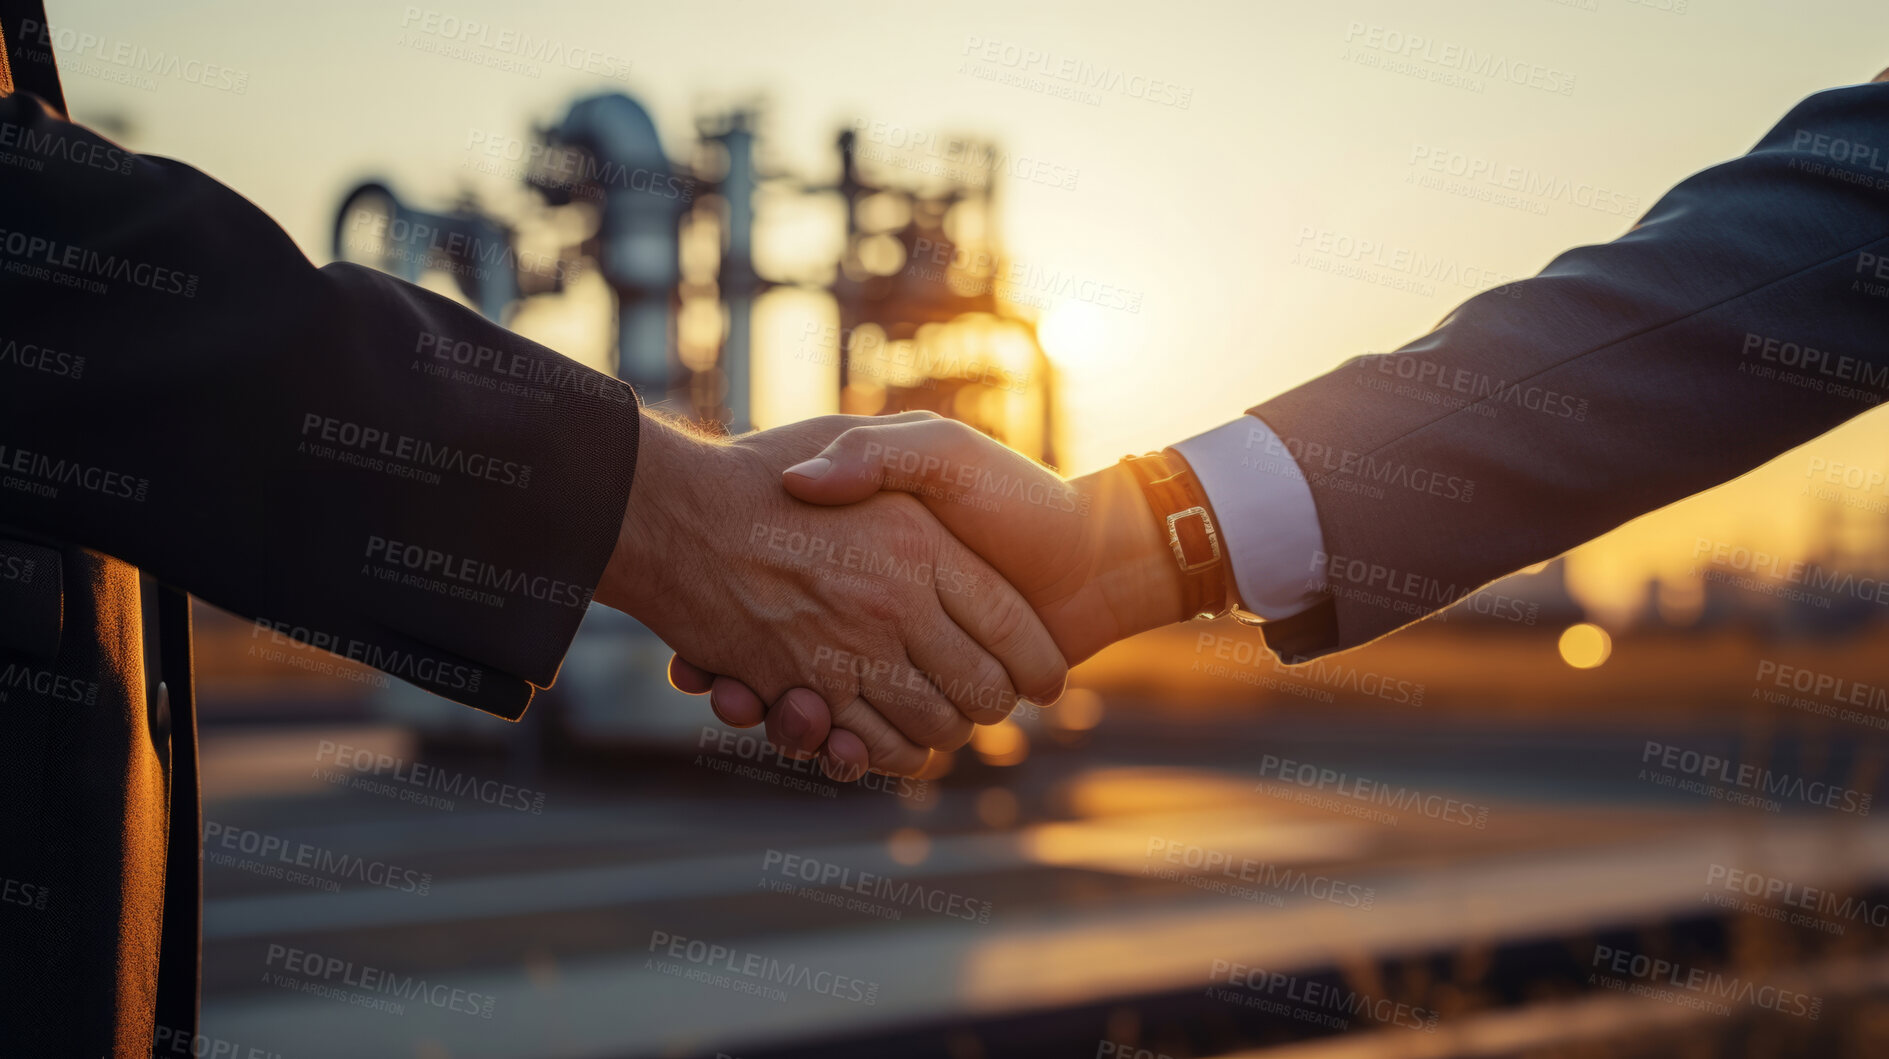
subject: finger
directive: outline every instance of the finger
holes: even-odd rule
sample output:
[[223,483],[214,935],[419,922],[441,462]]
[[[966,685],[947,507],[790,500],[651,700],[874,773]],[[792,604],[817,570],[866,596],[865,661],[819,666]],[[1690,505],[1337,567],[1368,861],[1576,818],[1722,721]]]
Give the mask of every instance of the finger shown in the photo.
[[964,423],[936,417],[899,421],[895,419],[853,427],[837,435],[818,455],[783,471],[783,484],[790,494],[811,503],[830,505],[853,503],[880,490],[903,491],[956,507],[959,499],[986,489],[991,481],[1058,481],[1046,468]]
[[822,765],[826,775],[830,778],[844,782],[852,782],[858,779],[868,770],[869,756],[865,743],[855,734],[848,730],[836,728],[831,731],[822,759]]
[[959,421],[932,419],[851,428],[837,436],[818,456],[784,470],[781,483],[789,494],[808,503],[832,506],[858,502],[878,491],[902,491],[916,496],[949,531],[973,551],[994,560],[1007,578],[1020,584],[1067,559],[1068,542],[1082,538],[1089,513],[1099,501],[1043,466]]
[[710,691],[715,675],[683,659],[678,655],[674,655],[670,661],[668,673],[672,686],[686,694],[695,695],[705,694]]
[[882,670],[876,669],[862,679],[859,693],[876,711],[914,744],[936,750],[953,750],[968,742],[974,725],[932,681],[931,674],[912,660],[908,654]]
[[945,615],[938,615],[934,627],[917,636],[906,648],[911,659],[964,717],[975,724],[990,724],[1005,719],[1014,707],[1017,696],[1005,667],[988,651]]
[[[1012,693],[1004,700],[979,704],[1002,711],[995,721],[1014,709],[1017,693],[1045,706],[1061,698],[1069,669],[1059,646],[1030,605],[1012,585],[963,545],[951,540],[938,557],[934,585],[946,615],[1008,674],[1003,686]],[[977,694],[989,695],[996,682],[987,676]]]
[[737,728],[751,727],[762,722],[765,716],[765,706],[756,694],[744,684],[729,677],[715,676],[709,693],[711,709],[724,723]]
[[830,712],[825,700],[808,688],[794,688],[785,693],[767,712],[766,729],[770,742],[784,753],[797,758],[804,757],[818,751],[828,738],[830,727]]
[[930,753],[925,747],[912,742],[871,704],[861,698],[855,698],[832,711],[832,725],[834,729],[842,729],[856,738],[863,749],[867,765],[876,770],[899,775],[915,775],[925,767]]
[[785,469],[782,482],[791,494],[807,502],[828,505],[853,503],[883,489],[924,494],[931,487],[951,486],[956,466],[972,466],[971,456],[980,455],[974,435],[990,445],[997,443],[959,422],[934,417],[901,421],[888,421],[853,427],[839,434],[815,457]]

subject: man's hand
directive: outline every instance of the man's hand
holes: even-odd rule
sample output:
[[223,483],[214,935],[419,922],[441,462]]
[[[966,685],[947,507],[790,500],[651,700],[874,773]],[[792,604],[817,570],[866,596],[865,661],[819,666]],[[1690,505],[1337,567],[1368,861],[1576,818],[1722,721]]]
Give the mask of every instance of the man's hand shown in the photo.
[[[1111,643],[1145,630],[1185,619],[1178,568],[1136,481],[1120,464],[1067,483],[1047,469],[958,421],[909,414],[847,429],[814,458],[786,470],[781,479],[789,493],[814,504],[853,504],[884,490],[907,492],[919,498],[952,534],[991,563],[1034,607],[1072,666]],[[810,748],[776,736],[784,723],[805,734],[821,728],[820,719],[797,716],[818,708],[809,698],[788,697],[766,712],[771,737],[788,750]],[[827,749],[829,771],[858,767],[864,749],[849,734],[849,725],[835,717]],[[713,675],[679,658],[674,668],[679,683],[705,684]],[[740,689],[728,689],[727,695],[756,710],[761,701]]]
[[[838,428],[820,420],[724,442],[694,437],[654,417],[644,417],[636,475],[619,538],[596,597],[644,622],[683,657],[737,680],[769,702],[805,686],[831,711],[832,721],[858,737],[875,769],[916,774],[932,749],[954,749],[968,739],[972,720],[996,721],[1012,709],[1018,695],[1049,702],[1060,694],[1067,667],[1047,632],[1018,593],[909,498],[886,496],[836,510],[804,505],[782,494],[779,473]],[[792,742],[823,733],[787,730],[772,733]],[[727,708],[734,685],[716,689]]]
[[1036,609],[1072,666],[1113,642],[1145,630],[1185,619],[1178,568],[1136,481],[1120,464],[1070,482],[962,422],[930,416],[905,416],[897,422],[872,423],[846,430],[814,458],[786,469],[781,481],[790,494],[814,504],[854,504],[883,490],[917,496],[950,532],[1002,573]]

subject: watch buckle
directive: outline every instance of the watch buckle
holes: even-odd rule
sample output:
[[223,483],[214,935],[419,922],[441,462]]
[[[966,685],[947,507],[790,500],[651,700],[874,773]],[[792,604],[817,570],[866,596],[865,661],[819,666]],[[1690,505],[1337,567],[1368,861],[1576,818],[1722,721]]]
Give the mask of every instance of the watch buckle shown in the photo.
[[[1210,516],[1203,506],[1196,505],[1192,507],[1166,515],[1168,542],[1183,573],[1191,573],[1211,567],[1220,562],[1222,557],[1216,529]],[[1206,536],[1211,552],[1211,556],[1194,564],[1188,561],[1178,534],[1177,524],[1179,520],[1190,516],[1198,516]]]

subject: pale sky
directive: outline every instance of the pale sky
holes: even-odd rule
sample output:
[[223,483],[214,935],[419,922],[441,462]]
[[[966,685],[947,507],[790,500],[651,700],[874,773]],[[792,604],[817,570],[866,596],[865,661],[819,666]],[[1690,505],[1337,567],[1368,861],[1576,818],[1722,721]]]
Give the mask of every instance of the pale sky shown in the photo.
[[[507,203],[517,181],[465,170],[474,133],[527,137],[580,94],[626,89],[652,110],[673,157],[682,154],[704,105],[765,98],[768,160],[816,179],[831,177],[834,132],[860,118],[904,129],[978,135],[1075,176],[1075,189],[1009,180],[1000,206],[1006,249],[1018,259],[1139,294],[1139,312],[1071,308],[1088,348],[1061,351],[1064,470],[1078,473],[1208,428],[1358,352],[1390,350],[1421,333],[1478,287],[1447,282],[1400,290],[1294,264],[1294,255],[1321,240],[1358,240],[1450,260],[1468,277],[1525,277],[1568,246],[1611,239],[1678,179],[1745,150],[1799,98],[1825,87],[1866,80],[1889,63],[1889,9],[1868,0],[1816,0],[1788,5],[1741,0],[1263,3],[977,2],[943,5],[692,0],[685,4],[453,2],[450,7],[345,0],[297,6],[230,1],[49,0],[53,25],[231,68],[247,76],[240,95],[168,76],[119,85],[60,50],[70,105],[80,121],[121,114],[134,122],[130,146],[191,162],[260,204],[321,262],[340,195],[365,176],[387,176],[410,202],[439,208],[465,186]],[[1807,458],[1802,452],[1727,490],[1631,528],[1581,562],[1588,575],[1627,586],[1649,569],[1685,570],[1697,532],[1791,547],[1830,504],[1800,495]],[[427,51],[447,18],[487,23],[487,41],[507,31],[598,52],[609,77],[543,65],[537,78],[478,63]],[[1599,189],[1630,213],[1533,194],[1503,206],[1420,186],[1423,160],[1519,167],[1546,180]],[[1120,72],[1123,86],[1084,102],[973,75],[1015,72],[1005,56],[1047,55],[1029,70],[1043,84],[1063,65]],[[1435,81],[1463,48],[1537,69],[1536,86],[1481,79],[1467,88]],[[1816,444],[1813,453],[1880,467],[1889,433],[1879,412]],[[1419,77],[1381,68],[1383,44],[1415,38]],[[1186,109],[1131,96],[1150,81],[1189,97]],[[547,323],[532,337],[581,348],[587,341]],[[761,365],[771,379],[802,367]],[[598,363],[598,348],[565,350]]]

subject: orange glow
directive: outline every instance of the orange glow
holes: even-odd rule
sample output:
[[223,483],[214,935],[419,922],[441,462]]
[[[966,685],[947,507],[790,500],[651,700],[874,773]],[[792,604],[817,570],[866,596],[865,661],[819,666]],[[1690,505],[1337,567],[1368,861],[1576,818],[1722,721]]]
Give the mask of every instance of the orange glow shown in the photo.
[[981,725],[974,729],[970,745],[982,761],[992,766],[1010,766],[1019,764],[1028,758],[1029,742],[1027,734],[1013,721],[1007,719],[992,725]]
[[924,862],[929,856],[931,845],[929,838],[925,833],[915,828],[906,827],[895,830],[888,838],[888,853],[895,862],[907,866],[915,866]]
[[1560,638],[1558,647],[1562,659],[1570,666],[1577,669],[1590,669],[1598,667],[1606,662],[1611,653],[1611,639],[1604,629],[1589,623],[1580,623],[1566,629]]

